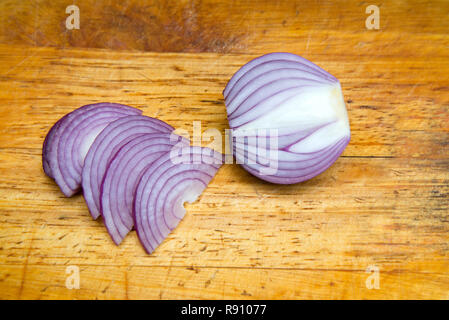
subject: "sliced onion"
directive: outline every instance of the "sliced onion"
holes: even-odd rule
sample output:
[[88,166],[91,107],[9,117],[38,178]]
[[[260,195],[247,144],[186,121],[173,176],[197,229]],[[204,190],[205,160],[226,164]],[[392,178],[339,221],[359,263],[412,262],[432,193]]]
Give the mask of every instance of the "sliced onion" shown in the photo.
[[318,175],[332,165],[343,151],[349,142],[350,138],[349,122],[339,80],[304,58],[288,53],[272,53],[252,60],[240,69],[231,79],[223,92],[234,145],[233,150],[237,160],[247,171],[266,181],[283,184],[289,184],[304,181]]
[[51,151],[51,146],[53,146],[53,141],[60,124],[66,116],[64,116],[55,123],[50,130],[46,136],[43,145],[42,160],[44,172],[46,173],[46,175],[53,179],[54,179],[53,172],[51,171],[53,171],[50,164],[49,155]]
[[110,235],[114,242],[118,245],[133,227],[134,223],[132,214],[134,195],[139,181],[143,173],[153,162],[166,153],[170,152],[173,147],[179,147],[179,144],[189,146],[189,141],[173,134],[167,133],[152,133],[150,134],[144,134],[130,141],[117,152],[109,165],[103,180],[101,188],[101,211],[105,224]]
[[183,205],[186,201],[191,203],[195,201],[209,183],[223,162],[223,155],[207,148],[195,147],[180,148],[176,153],[171,152],[164,155],[157,160],[145,171],[140,180],[135,194],[134,205],[134,224],[139,238],[146,251],[151,254],[158,246],[178,224],[185,214],[185,209]]
[[164,122],[154,118],[143,116],[130,116],[128,117],[119,119],[111,123],[99,134],[90,148],[85,159],[82,174],[82,184],[84,197],[90,212],[93,218],[96,220],[101,213],[100,206],[100,189],[103,178],[110,162],[118,151],[125,145],[132,140],[144,134],[153,133],[170,133],[174,129]]
[[86,153],[95,138],[108,123],[125,116],[140,114],[140,110],[125,105],[110,103],[98,103],[84,106],[68,114],[59,120],[52,128],[49,132],[44,142],[43,151],[43,162],[44,170],[48,175],[54,179],[64,194],[69,197],[79,191],[81,182],[81,172],[80,165],[82,165]]

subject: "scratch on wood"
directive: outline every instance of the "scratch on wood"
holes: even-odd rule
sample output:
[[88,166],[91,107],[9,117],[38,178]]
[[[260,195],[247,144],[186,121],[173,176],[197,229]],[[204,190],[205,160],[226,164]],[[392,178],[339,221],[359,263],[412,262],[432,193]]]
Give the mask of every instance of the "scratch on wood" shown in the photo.
[[29,246],[27,251],[26,258],[24,263],[22,276],[20,286],[18,297],[18,299],[21,299],[24,287],[24,285],[26,277],[27,269],[29,260],[29,256],[30,256],[33,243],[34,239],[34,229],[31,233],[31,237]]

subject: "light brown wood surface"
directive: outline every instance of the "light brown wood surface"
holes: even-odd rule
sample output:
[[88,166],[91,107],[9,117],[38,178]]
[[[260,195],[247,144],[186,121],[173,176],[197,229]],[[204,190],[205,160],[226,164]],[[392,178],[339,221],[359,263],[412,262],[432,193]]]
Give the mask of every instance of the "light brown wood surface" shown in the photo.
[[[349,1],[262,1],[258,2],[218,1],[187,2],[77,1],[81,12],[81,30],[65,30],[65,1],[1,1],[0,6],[0,210],[0,299],[206,299],[323,299],[422,298],[449,299],[449,18],[449,3],[445,1],[384,1],[378,3],[381,15],[380,30],[366,30],[365,25],[367,2]],[[289,186],[268,184],[250,175],[237,165],[224,165],[196,203],[187,205],[187,215],[176,229],[152,255],[146,255],[133,231],[118,248],[113,244],[101,222],[92,220],[81,195],[66,199],[52,180],[45,176],[41,167],[41,144],[51,125],[64,114],[84,104],[105,101],[122,103],[141,108],[145,115],[158,117],[175,127],[192,131],[193,121],[201,121],[202,129],[216,128],[223,132],[227,125],[222,90],[234,72],[253,57],[272,51],[290,51],[310,59],[340,79],[350,119],[352,139],[344,153],[329,170],[307,182]],[[65,285],[68,265],[80,268],[80,289],[69,290]],[[380,289],[368,289],[366,285],[369,267],[379,267]]]

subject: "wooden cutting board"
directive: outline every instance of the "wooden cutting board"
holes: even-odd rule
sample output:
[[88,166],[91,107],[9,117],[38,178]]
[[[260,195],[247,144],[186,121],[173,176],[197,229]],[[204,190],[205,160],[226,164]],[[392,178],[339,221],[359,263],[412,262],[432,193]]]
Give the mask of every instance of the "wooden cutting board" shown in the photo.
[[[3,1],[0,5],[0,253],[0,299],[182,299],[294,299],[449,298],[449,124],[449,3],[445,1],[380,2],[380,30],[368,30],[365,25],[367,3],[355,1],[317,1],[303,2],[175,1],[142,3],[137,1],[76,1],[80,9],[80,30],[66,30],[66,0],[25,2]],[[112,243],[101,221],[92,221],[81,195],[66,199],[41,168],[41,145],[48,130],[57,119],[75,108],[88,103],[106,101],[122,103],[141,108],[145,115],[158,117],[172,125],[192,132],[193,121],[201,121],[202,130],[228,128],[221,91],[235,70],[255,56],[273,51],[291,51],[310,59],[340,79],[350,119],[352,139],[344,153],[328,171],[309,181],[291,186],[272,185],[256,179],[234,164],[224,165],[196,203],[187,205],[186,218],[152,255],[146,255],[133,231],[118,248]],[[68,287],[75,271],[79,271],[79,289]]]

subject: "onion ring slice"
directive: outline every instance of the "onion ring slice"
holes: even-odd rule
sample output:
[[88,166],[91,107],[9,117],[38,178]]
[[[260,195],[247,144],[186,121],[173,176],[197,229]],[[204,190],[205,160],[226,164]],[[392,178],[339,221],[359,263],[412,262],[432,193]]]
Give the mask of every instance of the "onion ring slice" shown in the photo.
[[159,245],[178,224],[185,214],[184,202],[194,202],[207,186],[223,163],[223,155],[208,148],[194,147],[185,147],[166,154],[159,158],[144,172],[139,182],[134,199],[134,224],[139,238],[143,246],[148,253],[152,253]]
[[82,175],[82,181],[83,193],[86,203],[93,218],[96,219],[101,215],[100,206],[100,187],[109,164],[117,152],[126,144],[132,140],[143,134],[154,133],[170,133],[174,129],[164,122],[157,119],[145,116],[130,116],[118,120],[111,123],[99,134],[90,148],[85,159]]
[[[48,176],[54,179],[64,194],[68,197],[72,196],[80,189],[81,183],[81,173],[76,168],[80,161],[84,162],[84,155],[92,143],[96,136],[107,124],[119,118],[126,116],[140,114],[140,110],[124,105],[112,103],[98,103],[96,104],[86,105],[75,110],[61,118],[52,128],[49,132],[44,142],[43,149],[43,167]],[[91,125],[85,125],[87,121]]]
[[138,183],[143,173],[153,162],[173,148],[189,145],[189,141],[174,134],[166,133],[151,133],[142,135],[129,142],[118,151],[109,165],[103,180],[100,193],[101,205],[101,211],[105,225],[111,237],[118,246],[132,228],[134,224],[132,213],[134,196]]

